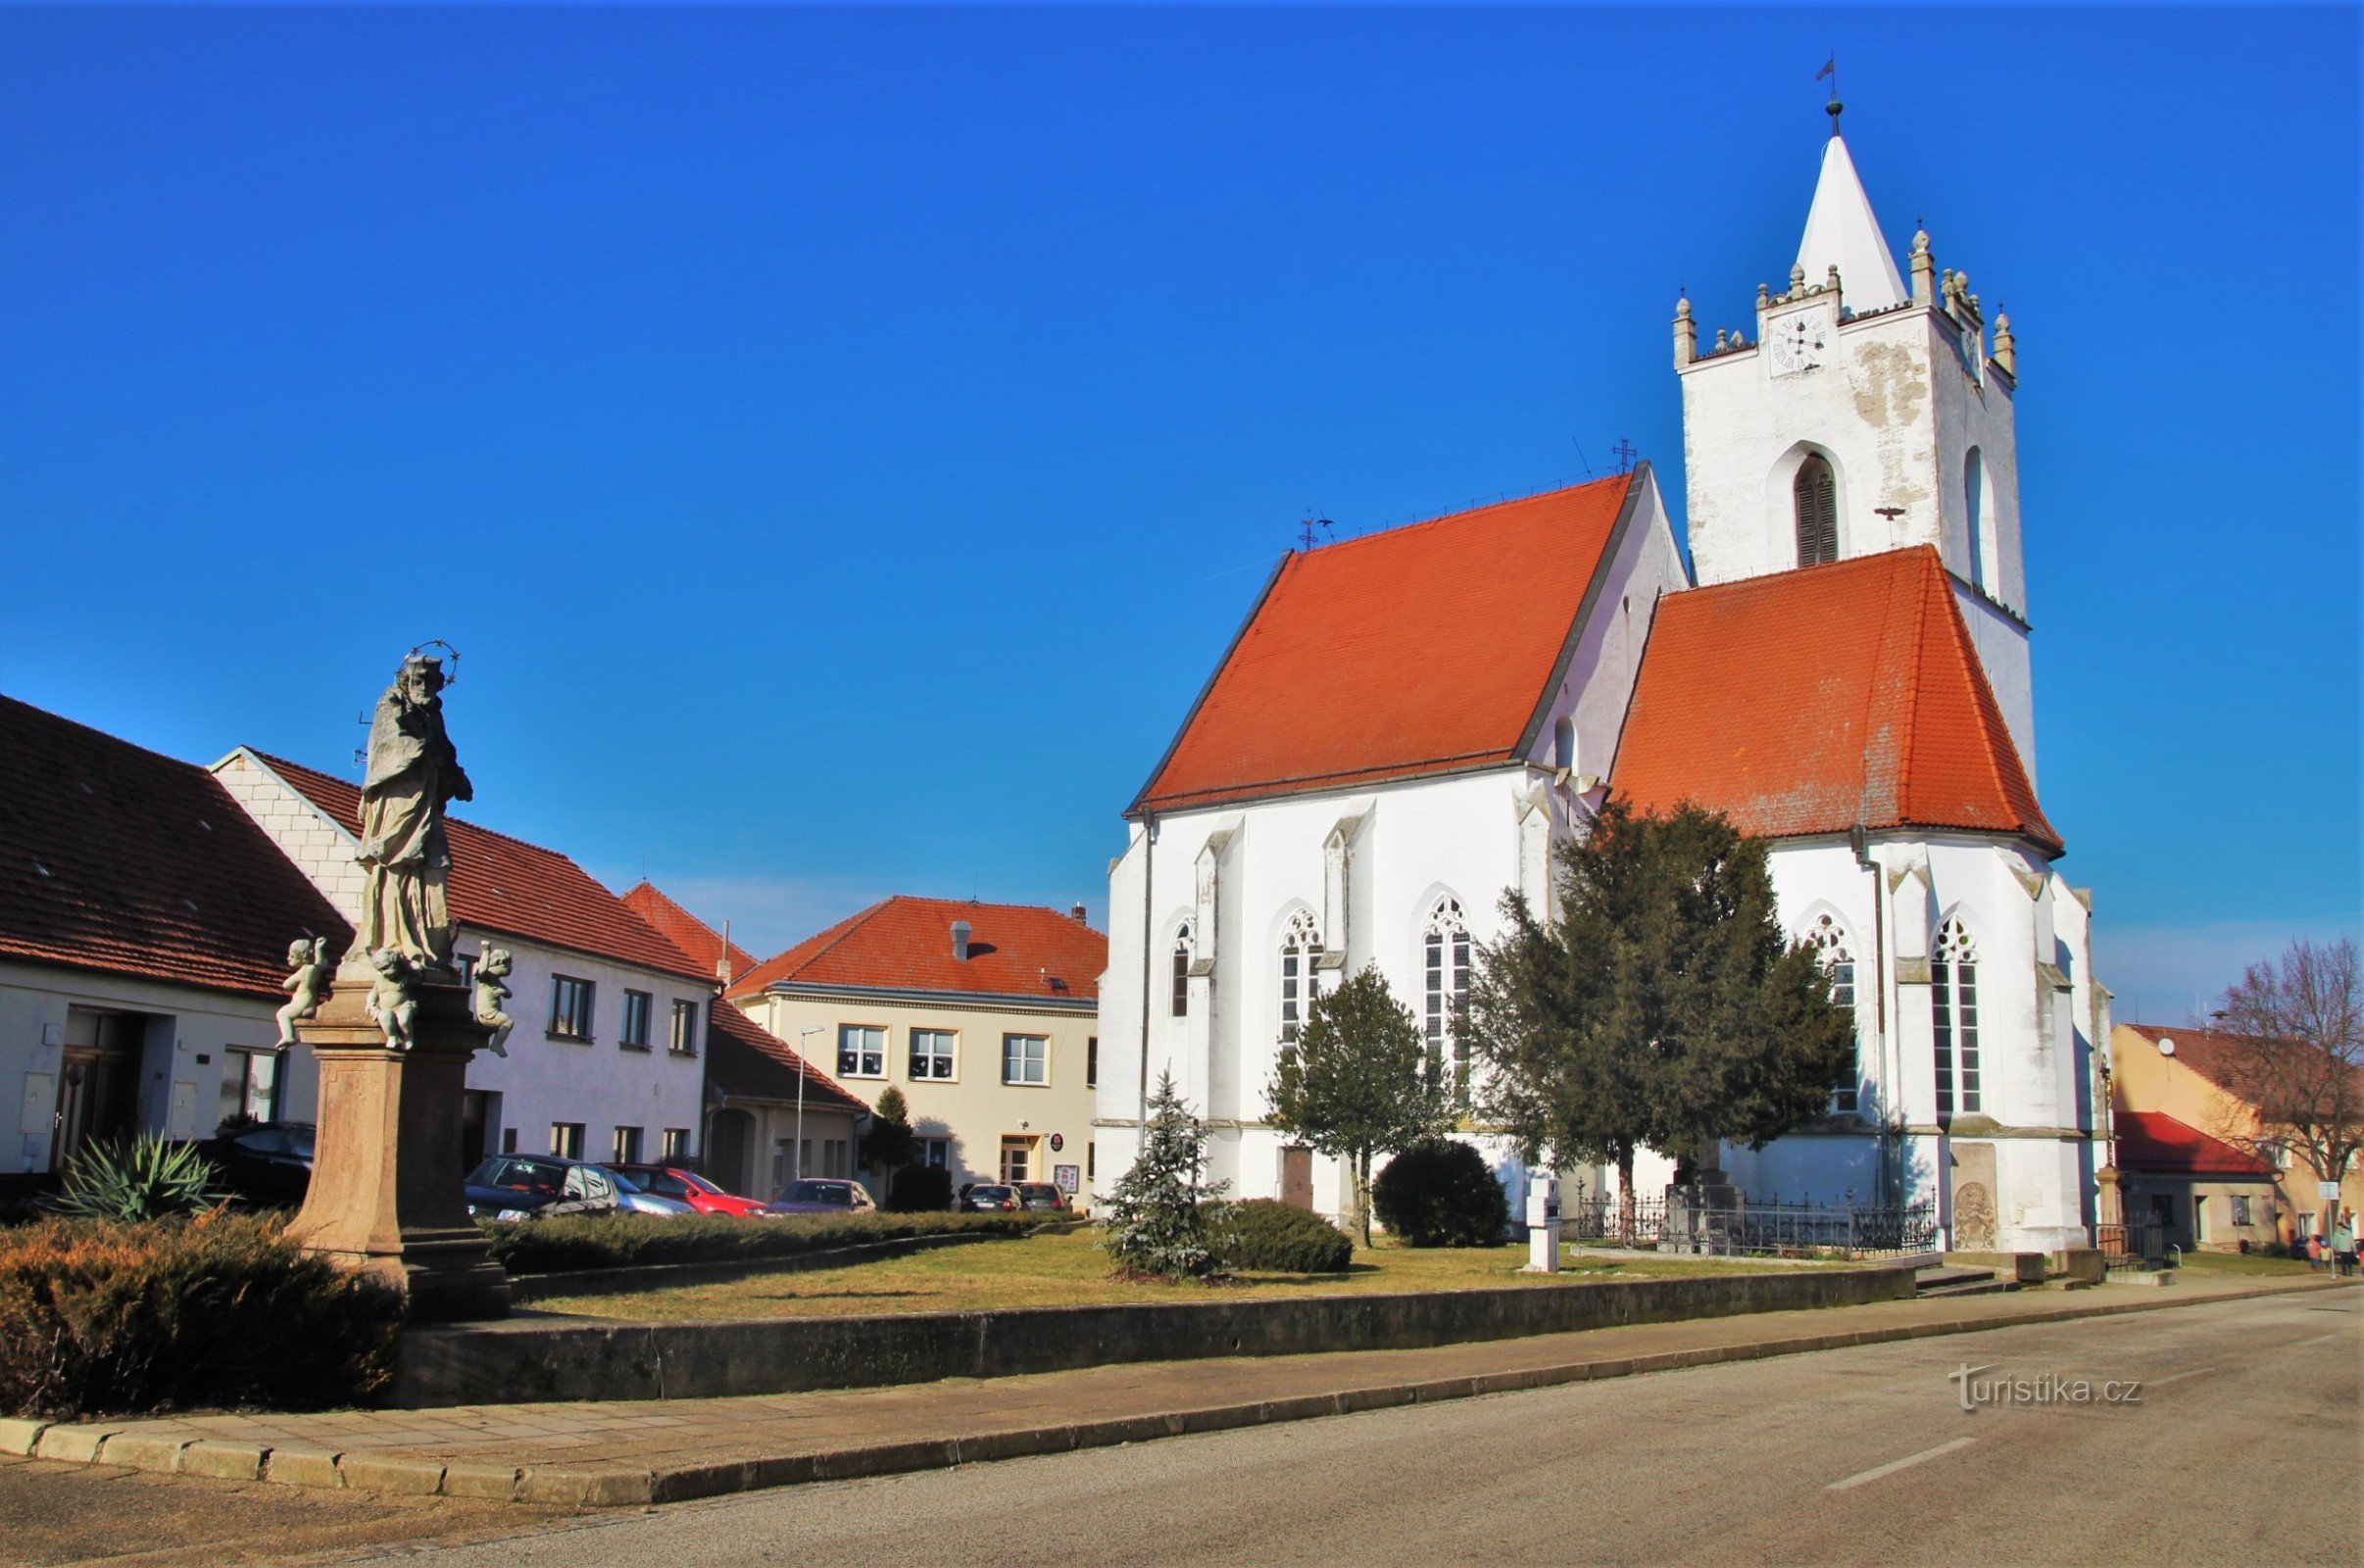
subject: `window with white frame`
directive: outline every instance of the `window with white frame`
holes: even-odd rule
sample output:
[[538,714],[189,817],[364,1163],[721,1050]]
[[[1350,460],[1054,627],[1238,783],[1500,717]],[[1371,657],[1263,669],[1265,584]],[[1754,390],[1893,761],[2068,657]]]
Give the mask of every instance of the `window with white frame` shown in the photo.
[[276,1120],[279,1109],[281,1078],[279,1054],[270,1049],[229,1048],[225,1054],[226,1072],[222,1096],[222,1117],[244,1116],[260,1122]]
[[941,1169],[949,1168],[951,1141],[947,1138],[923,1138],[917,1140],[917,1163],[925,1167]]
[[886,1031],[882,1026],[841,1025],[839,1029],[838,1071],[840,1077],[881,1078],[885,1077],[886,1048]]
[[1010,1085],[1046,1086],[1048,1082],[1047,1060],[1048,1041],[1046,1037],[1012,1034],[1005,1036],[1004,1082]]
[[1186,922],[1179,929],[1170,959],[1170,982],[1169,1012],[1172,1017],[1185,1017],[1188,1012],[1188,986],[1189,970],[1193,959],[1191,926]]
[[2238,1226],[2247,1226],[2252,1223],[2251,1210],[2251,1198],[2246,1195],[2232,1195],[2231,1200],[2232,1223]]
[[[1831,999],[1835,1004],[1851,1008],[1855,1001],[1855,963],[1845,932],[1828,912],[1818,915],[1804,938],[1814,950],[1829,978]],[[1858,1108],[1859,1060],[1853,1039],[1841,1077],[1834,1087],[1831,1107],[1834,1112],[1855,1112]]]
[[1959,917],[1948,918],[1941,930],[1931,968],[1938,1115],[1974,1114],[1981,1110],[1977,956],[1974,940]]
[[696,1000],[676,999],[671,1003],[671,1016],[668,1048],[671,1054],[678,1055],[696,1055],[698,1048],[697,1032],[700,1004]]
[[1454,1103],[1465,1107],[1468,1102],[1469,1047],[1465,1031],[1459,1027],[1460,1010],[1467,999],[1470,969],[1470,938],[1458,901],[1449,895],[1439,899],[1428,916],[1423,935],[1424,1018],[1428,1070],[1432,1083],[1441,1079],[1450,1061]]
[[912,1081],[951,1080],[955,1077],[958,1036],[956,1032],[913,1028],[911,1032],[909,1063],[909,1076]]
[[1323,952],[1319,935],[1309,911],[1299,909],[1284,930],[1280,952],[1280,1040],[1285,1049],[1295,1046],[1312,1004],[1318,994],[1318,963]]

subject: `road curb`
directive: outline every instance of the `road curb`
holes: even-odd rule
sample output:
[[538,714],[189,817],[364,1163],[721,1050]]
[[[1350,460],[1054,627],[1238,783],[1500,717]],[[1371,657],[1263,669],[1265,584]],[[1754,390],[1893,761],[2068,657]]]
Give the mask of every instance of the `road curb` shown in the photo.
[[120,1424],[83,1426],[13,1420],[0,1424],[0,1452],[177,1474],[419,1496],[439,1494],[580,1509],[643,1506],[804,1484],[917,1471],[1457,1399],[1826,1350],[2358,1287],[2351,1282],[2306,1280],[2211,1294],[2098,1302],[2081,1299],[2003,1318],[1987,1316],[1813,1333],[1739,1344],[1590,1358],[1559,1363],[1080,1422],[1062,1422],[819,1451],[702,1462],[668,1469],[554,1466],[503,1467],[494,1462],[439,1459],[407,1454],[269,1447],[123,1433]]

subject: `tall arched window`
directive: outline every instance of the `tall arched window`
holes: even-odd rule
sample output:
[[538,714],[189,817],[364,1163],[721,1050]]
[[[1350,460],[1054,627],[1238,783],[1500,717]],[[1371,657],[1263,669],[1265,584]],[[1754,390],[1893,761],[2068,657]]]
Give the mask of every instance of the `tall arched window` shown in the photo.
[[1978,1113],[1981,1107],[1977,988],[1977,958],[1974,940],[1958,917],[1949,918],[1941,930],[1932,962],[1932,998],[1934,1025],[1937,1106],[1939,1116]]
[[1972,447],[1967,454],[1965,472],[1965,492],[1970,574],[1973,585],[1983,591],[1987,588],[1986,566],[1988,526],[1985,511],[1983,458],[1978,448]]
[[1425,1028],[1429,1076],[1432,1084],[1442,1076],[1450,1059],[1454,1102],[1465,1106],[1468,1098],[1469,1047],[1464,1032],[1455,1026],[1459,1008],[1467,1000],[1470,966],[1470,938],[1458,901],[1446,895],[1433,907],[1424,930]]
[[1170,1015],[1178,1018],[1188,1016],[1188,978],[1192,958],[1192,927],[1186,922],[1179,927],[1170,962]]
[[1573,771],[1577,760],[1577,734],[1574,716],[1563,716],[1555,723],[1553,737],[1553,766],[1563,771]]
[[[1817,917],[1804,939],[1818,951],[1819,959],[1830,977],[1832,1002],[1851,1008],[1855,1003],[1855,966],[1846,935],[1831,914],[1823,913]],[[1851,1045],[1847,1063],[1833,1091],[1832,1109],[1836,1112],[1852,1112],[1858,1109],[1859,1061],[1856,1050]]]
[[1318,992],[1317,964],[1322,953],[1321,940],[1310,912],[1301,909],[1292,917],[1284,931],[1281,948],[1281,1041],[1284,1049],[1292,1048],[1298,1039],[1310,1006]]
[[1818,454],[1810,454],[1802,461],[1794,481],[1798,565],[1810,566],[1838,560],[1835,476],[1827,460]]

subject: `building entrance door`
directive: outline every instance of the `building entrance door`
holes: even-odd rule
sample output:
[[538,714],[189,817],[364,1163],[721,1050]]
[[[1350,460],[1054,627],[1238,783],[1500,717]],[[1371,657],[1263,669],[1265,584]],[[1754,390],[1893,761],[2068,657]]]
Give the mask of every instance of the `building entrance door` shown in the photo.
[[1012,1184],[1032,1181],[1034,1166],[1033,1155],[1034,1140],[1029,1137],[1005,1136],[1001,1141],[1001,1163],[1000,1174],[1003,1184]]
[[147,1022],[143,1015],[75,1009],[70,1011],[62,1062],[49,1170],[62,1173],[76,1154],[89,1144],[126,1139],[136,1128],[141,1044]]
[[1283,1148],[1280,1198],[1285,1204],[1310,1211],[1313,1207],[1312,1150],[1302,1147]]

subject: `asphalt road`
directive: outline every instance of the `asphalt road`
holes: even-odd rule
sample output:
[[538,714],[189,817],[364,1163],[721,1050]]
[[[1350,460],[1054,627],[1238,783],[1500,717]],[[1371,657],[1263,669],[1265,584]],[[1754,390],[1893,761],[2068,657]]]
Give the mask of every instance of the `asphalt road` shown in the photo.
[[[879,1480],[763,1493],[641,1513],[564,1518],[484,1514],[372,1514],[346,1551],[323,1553],[322,1525],[280,1538],[192,1512],[180,1528],[206,1531],[208,1561],[366,1561],[395,1555],[438,1568],[741,1568],[745,1565],[1245,1563],[1994,1563],[2267,1564],[2364,1562],[2364,1295],[2305,1295],[1790,1357]],[[2093,1402],[1960,1405],[1964,1364],[1978,1385],[2089,1383]],[[152,1533],[143,1561],[189,1560]],[[8,1489],[0,1484],[0,1559],[7,1559]],[[248,1509],[288,1505],[259,1494]]]

